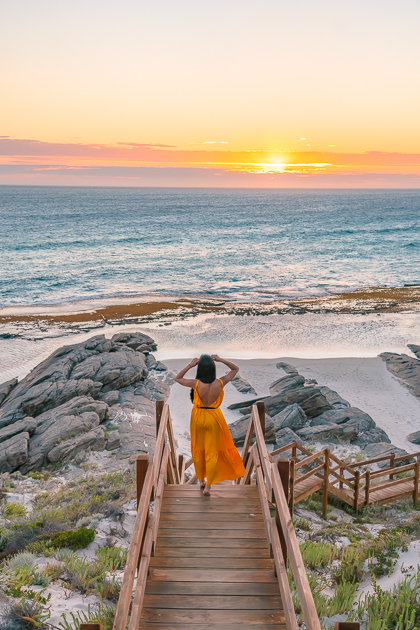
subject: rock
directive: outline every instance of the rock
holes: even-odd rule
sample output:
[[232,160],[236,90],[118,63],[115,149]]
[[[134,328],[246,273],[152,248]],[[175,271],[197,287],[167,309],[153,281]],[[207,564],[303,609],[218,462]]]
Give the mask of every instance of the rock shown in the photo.
[[298,374],[298,369],[293,366],[284,362],[279,362],[276,364],[276,368],[279,369],[283,369],[286,373],[291,374]]
[[54,463],[58,461],[63,462],[67,461],[75,456],[78,452],[87,450],[88,448],[92,448],[92,450],[103,450],[105,442],[104,436],[105,430],[103,426],[99,426],[92,430],[67,440],[61,442],[49,451],[47,457],[50,462]]
[[104,401],[108,406],[111,406],[115,404],[118,404],[119,400],[119,391],[117,390],[111,390],[99,396],[100,400]]
[[[292,404],[297,404],[301,407],[308,418],[313,418],[332,408],[318,389],[311,386],[305,387],[300,386],[287,391],[284,395],[282,395],[265,398],[266,412],[272,417],[284,410],[288,406]],[[244,408],[239,411],[245,415],[246,411]]]
[[12,390],[18,383],[18,379],[14,378],[0,385],[0,406],[1,406],[4,400],[5,400]]
[[307,418],[304,412],[300,406],[296,404],[292,404],[287,407],[282,411],[274,416],[273,415],[273,419],[274,427],[276,432],[281,429],[287,427],[294,429],[301,428],[305,426],[307,422]]
[[[241,418],[240,418],[229,425],[229,429],[231,433],[234,442],[236,446],[243,446],[248,429],[251,415]],[[272,418],[266,414],[265,419],[265,442],[275,444],[275,437],[274,424]],[[255,443],[255,436],[254,436],[251,443]]]
[[[405,354],[400,355],[393,353],[384,353],[379,356],[386,362],[388,370],[398,378],[402,380],[407,389],[415,396],[420,399],[420,359],[415,359]],[[411,344],[409,349],[419,347]]]
[[[411,442],[415,444],[420,444],[420,431],[417,431],[408,435],[407,435],[406,439]],[[0,434],[1,436],[1,431]]]
[[95,336],[83,343],[60,348],[38,366],[12,389],[0,409],[0,428],[29,416],[36,417],[49,409],[59,406],[72,398],[87,395],[96,398],[99,394],[119,389],[146,378],[148,372],[143,354],[123,344],[123,337],[127,342],[148,341],[150,347],[156,344],[147,336],[140,333],[125,333],[121,335],[114,335],[113,340],[106,339],[104,335]]
[[[391,444],[381,442],[367,445],[364,450],[364,453],[367,459],[371,459],[388,455],[394,453],[396,457],[401,457],[404,455],[408,455],[407,460],[402,460],[404,461],[398,463],[399,466],[406,464],[411,457],[405,450],[397,447]],[[377,463],[380,468],[385,468],[389,467],[389,460]]]
[[329,387],[324,386],[320,388],[320,392],[324,395],[328,402],[334,409],[338,409],[347,408],[351,406],[349,402],[344,399],[335,391],[330,389]]
[[115,344],[124,344],[132,348],[136,348],[138,349],[142,346],[147,347],[149,352],[157,350],[157,346],[155,342],[152,338],[145,334],[138,332],[131,333],[125,332],[127,333],[119,333],[112,336],[111,341]]
[[288,376],[282,377],[276,380],[270,384],[269,389],[271,396],[281,395],[285,393],[289,390],[304,384],[305,382],[305,378],[297,374],[295,375],[293,374]]
[[359,430],[357,423],[347,423],[340,425],[332,423],[324,425],[305,427],[296,431],[299,437],[303,438],[305,440],[311,440],[313,441],[331,438],[331,437],[345,439],[349,440],[357,436]]
[[5,441],[18,434],[22,432],[27,432],[30,436],[34,433],[37,426],[37,422],[35,419],[28,416],[22,420],[17,422],[2,429],[0,429],[0,443]]
[[363,448],[369,444],[381,442],[392,443],[385,431],[379,427],[375,427],[366,432],[360,433],[356,438],[352,440],[352,444],[356,445]]
[[117,430],[111,430],[108,435],[108,439],[106,445],[106,450],[111,451],[115,450],[120,448],[121,443],[119,431]]
[[344,423],[350,420],[350,415],[346,409],[333,409],[323,413],[312,420],[310,424],[312,426],[317,426],[324,425],[329,423],[340,424]]
[[151,354],[150,354],[146,356],[146,365],[149,370],[163,371],[167,371],[167,366],[163,363],[159,361],[157,361],[153,355]]
[[168,384],[164,381],[160,379],[154,378],[149,378],[146,382],[141,384],[134,392],[135,395],[143,396],[153,401],[162,400],[166,401],[169,396],[170,392],[170,388]]
[[294,441],[302,445],[302,440],[294,431],[287,427],[285,427],[276,432],[276,448],[280,448]]
[[72,400],[55,409],[46,412],[37,418],[37,427],[29,445],[28,458],[22,472],[38,469],[44,464],[45,459],[57,444],[83,433],[87,433],[97,426],[105,418],[108,408],[103,401],[95,401],[87,396]]
[[232,385],[241,393],[248,393],[252,395],[257,395],[257,392],[249,382],[238,374],[231,382]]
[[412,344],[408,344],[408,348],[415,354],[418,359],[420,359],[420,345]]
[[0,473],[7,472],[11,472],[20,467],[27,460],[28,454],[28,449],[29,433],[23,432],[5,441],[0,444]]
[[253,404],[262,400],[266,400],[269,396],[265,396],[261,397],[255,398],[245,401],[243,401],[236,403],[234,403],[228,406],[228,409],[232,410],[243,409],[243,408],[247,410],[245,413],[248,414],[250,413],[251,407]]

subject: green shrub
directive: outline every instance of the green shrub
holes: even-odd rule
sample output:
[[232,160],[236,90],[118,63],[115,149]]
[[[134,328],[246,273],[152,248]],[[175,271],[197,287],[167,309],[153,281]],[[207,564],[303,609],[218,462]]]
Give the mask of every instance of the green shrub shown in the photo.
[[23,552],[17,554],[10,559],[7,564],[7,569],[11,571],[18,568],[28,567],[30,569],[33,565],[36,557],[33,553]]
[[103,625],[103,630],[112,630],[115,616],[115,610],[113,607],[105,606],[101,600],[98,607],[92,608],[89,603],[87,614],[83,611],[77,611],[76,613],[70,612],[69,615],[72,620],[67,620],[67,615],[64,613],[61,614],[63,621],[58,623],[63,630],[79,630],[80,624],[83,623],[99,623]]
[[124,568],[127,560],[128,549],[124,549],[117,547],[112,547],[104,546],[104,547],[97,549],[95,553],[101,565],[105,570],[109,571],[113,571]]
[[295,528],[298,528],[304,531],[311,531],[311,527],[309,523],[306,519],[302,518],[299,518],[295,520],[294,523]]
[[318,542],[320,543],[314,543],[309,541],[300,545],[302,556],[305,566],[306,566],[312,569],[322,568],[327,566],[332,563],[332,561],[338,558],[340,554],[340,550],[336,547],[328,543]]
[[[51,549],[68,548],[74,551],[80,549],[86,548],[94,539],[96,533],[94,529],[89,529],[85,527],[77,530],[73,530],[59,531],[52,533],[36,537],[38,538],[33,542],[42,544],[44,543],[46,549]],[[32,549],[35,545],[31,545]]]
[[27,511],[23,505],[19,503],[9,502],[4,505],[3,510],[4,516],[9,519],[22,517],[26,515]]

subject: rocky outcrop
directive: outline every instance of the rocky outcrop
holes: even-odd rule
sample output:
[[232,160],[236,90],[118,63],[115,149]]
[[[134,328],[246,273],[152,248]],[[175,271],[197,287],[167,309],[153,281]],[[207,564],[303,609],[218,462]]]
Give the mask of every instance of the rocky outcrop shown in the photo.
[[294,441],[300,444],[304,444],[302,440],[291,428],[285,427],[276,432],[276,448],[280,448]]
[[416,431],[406,436],[406,439],[412,443],[416,444],[420,444],[420,431]]
[[118,430],[113,430],[109,432],[107,441],[106,446],[106,450],[112,451],[120,448],[121,444],[120,434]]
[[[276,415],[285,409],[290,405],[297,404],[301,407],[308,418],[313,418],[332,408],[329,404],[324,396],[320,393],[319,389],[311,386],[300,386],[289,390],[284,394],[276,396],[271,396],[265,399],[266,411],[272,417]],[[244,414],[250,413],[251,407],[239,410]]]
[[276,368],[284,370],[287,374],[298,374],[298,371],[296,367],[284,362],[279,362],[276,364]]
[[0,405],[1,405],[10,393],[14,387],[18,384],[18,379],[14,378],[0,385]]
[[248,381],[238,374],[231,382],[232,385],[241,393],[254,395],[258,395],[256,391],[253,387]]
[[292,429],[296,429],[304,427],[308,421],[306,414],[304,412],[300,406],[296,404],[292,404],[287,407],[281,412],[273,416],[273,420],[274,426],[276,432],[281,429],[287,427]]
[[[396,457],[401,457],[407,454],[407,459],[403,460],[397,464],[400,466],[406,464],[411,460],[413,461],[410,455],[403,449],[394,446],[394,445],[386,443],[376,443],[374,444],[370,444],[365,447],[364,452],[367,458],[371,458],[382,457],[394,453]],[[377,463],[380,468],[387,468],[389,465],[389,460]]]
[[414,353],[419,360],[420,358],[420,345],[414,344],[408,344],[408,348]]
[[369,430],[358,434],[356,438],[352,440],[352,444],[364,448],[366,445],[380,442],[385,443],[392,443],[388,436],[386,432],[382,429],[378,427],[375,427]]
[[5,441],[0,444],[0,473],[13,471],[26,461],[28,454],[28,449],[29,433],[23,432],[14,436],[10,439]]
[[333,423],[307,427],[297,430],[296,432],[298,436],[305,440],[309,440],[313,441],[325,439],[329,441],[335,441],[331,438],[339,438],[342,440],[350,440],[358,435],[359,430],[357,422],[348,422],[340,425]]
[[[410,392],[415,396],[420,399],[420,358],[414,358],[404,354],[399,355],[394,353],[382,353],[380,356],[386,363],[388,370],[399,379],[400,379]],[[409,347],[416,350],[416,355],[418,346],[411,344]]]
[[[79,452],[89,449],[104,449],[106,444],[104,423],[113,416],[119,416],[120,430],[115,432],[110,443],[110,450],[120,449],[122,457],[136,452],[151,452],[155,440],[153,423],[154,407],[152,400],[166,399],[169,393],[170,377],[164,364],[156,360],[151,351],[156,349],[156,343],[149,337],[141,333],[121,333],[107,340],[104,335],[95,336],[85,342],[60,348],[18,383],[16,379],[0,385],[0,466],[9,472],[19,467],[23,473],[40,468],[46,464],[69,460]],[[140,397],[134,393],[137,388],[142,388]],[[149,378],[149,369],[154,376]]]
[[333,409],[340,409],[347,408],[351,406],[349,402],[344,399],[335,391],[328,387],[324,386],[319,388],[320,392],[324,395],[327,401]]
[[289,390],[295,388],[304,384],[306,379],[298,374],[293,374],[278,379],[271,383],[269,387],[270,395],[273,396],[277,396],[285,394]]

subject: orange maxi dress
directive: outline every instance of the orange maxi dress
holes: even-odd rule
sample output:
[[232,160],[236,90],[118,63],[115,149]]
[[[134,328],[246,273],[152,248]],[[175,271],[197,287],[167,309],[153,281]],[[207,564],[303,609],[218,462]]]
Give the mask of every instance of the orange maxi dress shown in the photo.
[[196,473],[199,480],[206,479],[208,486],[226,480],[234,480],[245,475],[246,471],[238,451],[235,446],[227,424],[220,407],[224,396],[223,381],[219,379],[222,385],[222,390],[218,397],[210,407],[204,407],[197,390],[198,380],[194,389],[194,398],[190,424],[191,442],[191,451]]

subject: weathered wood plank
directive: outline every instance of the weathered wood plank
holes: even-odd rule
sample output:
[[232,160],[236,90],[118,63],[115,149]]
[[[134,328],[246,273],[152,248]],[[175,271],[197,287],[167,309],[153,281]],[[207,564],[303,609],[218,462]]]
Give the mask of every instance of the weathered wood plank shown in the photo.
[[223,623],[223,625],[211,623],[200,624],[174,623],[153,623],[141,622],[139,628],[146,630],[186,630],[187,628],[191,628],[191,630],[287,630],[285,623],[273,624],[268,625],[266,624],[255,624],[241,623],[239,628],[238,624],[227,624]]
[[163,547],[160,545],[156,546],[155,556],[164,557],[175,557],[182,558],[186,557],[193,558],[241,558],[245,557],[250,558],[269,558],[268,549],[250,547],[243,544],[239,547],[235,547],[231,548],[227,547],[185,547],[177,548]]
[[241,513],[219,512],[183,512],[168,512],[161,514],[160,520],[161,524],[167,521],[172,521],[182,523],[185,521],[193,521],[197,524],[203,521],[208,523],[228,521],[233,522],[255,522],[263,520],[262,513],[252,513],[245,512]]
[[161,512],[162,514],[199,513],[203,514],[216,513],[257,513],[261,513],[261,506],[256,503],[252,504],[234,503],[227,498],[223,503],[209,505],[207,502],[205,505],[196,504],[192,504],[192,502],[172,504],[163,503]]
[[207,548],[211,549],[224,548],[233,548],[237,547],[241,549],[248,548],[257,549],[255,548],[267,549],[267,541],[265,537],[255,538],[240,538],[235,536],[235,538],[220,537],[210,538],[207,533],[205,540],[202,536],[181,538],[179,536],[173,537],[167,531],[167,537],[160,537],[158,540],[158,547],[171,548]]
[[237,596],[221,595],[217,596],[205,594],[199,595],[187,595],[181,594],[160,596],[162,595],[146,594],[144,600],[144,608],[155,608],[203,610],[282,610],[282,605],[280,596]]
[[201,623],[213,623],[217,624],[234,623],[238,624],[242,623],[259,624],[257,623],[272,624],[284,623],[284,616],[281,610],[276,611],[254,610],[209,610],[179,609],[151,608],[144,607],[141,619],[141,621],[152,622],[174,622],[190,624]]
[[269,558],[265,558],[261,559],[244,557],[240,558],[202,557],[190,557],[186,555],[186,557],[173,557],[155,556],[150,559],[150,567],[173,568],[207,568],[216,570],[219,569],[227,569],[231,570],[242,569],[274,569],[273,560]]
[[215,570],[185,569],[155,568],[151,566],[149,576],[150,581],[199,582],[261,582],[276,583],[276,579],[273,571],[265,570]]
[[[227,539],[250,538],[254,539],[260,537],[265,539],[265,532],[264,528],[260,529],[250,528],[248,529],[220,529],[206,530],[205,537],[207,539]],[[202,540],[204,539],[203,532],[196,528],[188,529],[178,529],[174,530],[169,527],[168,529],[160,529],[158,532],[158,545],[164,537],[173,538],[176,530],[176,536],[180,538],[196,538]]]
[[209,521],[205,519],[196,519],[192,522],[187,520],[160,520],[160,529],[168,529],[197,530],[198,527],[202,530],[215,530],[219,529],[240,530],[247,530],[257,532],[264,532],[262,521],[229,521],[225,520],[217,521]]
[[237,582],[170,582],[148,581],[146,588],[146,594],[165,595],[203,595],[246,596],[279,596],[278,584],[275,582],[270,583],[258,582],[241,583]]

